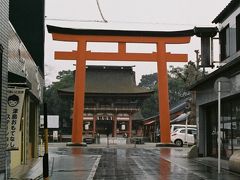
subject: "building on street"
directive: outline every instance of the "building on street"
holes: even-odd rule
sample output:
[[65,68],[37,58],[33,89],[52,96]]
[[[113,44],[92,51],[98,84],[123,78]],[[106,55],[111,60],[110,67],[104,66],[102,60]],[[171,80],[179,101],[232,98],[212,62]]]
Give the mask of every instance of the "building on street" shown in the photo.
[[1,105],[0,116],[0,179],[4,179],[6,172],[6,163],[8,155],[6,152],[6,130],[7,122],[5,116],[6,118],[7,112],[7,76],[8,56],[8,41],[9,21],[8,23],[9,17],[8,18],[9,10],[9,1],[7,0],[2,0],[0,4],[0,13],[1,11],[0,25],[1,29],[0,30],[0,61],[1,59],[0,68],[0,82],[1,80],[0,87],[0,100]]
[[1,114],[0,137],[0,179],[4,178],[8,179],[10,171],[14,171],[14,168],[24,164],[28,164],[32,159],[38,157],[38,153],[37,149],[38,145],[38,133],[40,104],[43,99],[43,91],[44,79],[43,75],[44,71],[44,53],[44,5],[43,0],[38,0],[33,2],[29,0],[17,1],[12,0],[8,1],[3,0],[0,5],[1,15],[0,23],[1,27],[0,35],[1,69]]
[[[192,101],[188,98],[186,99],[185,99],[177,105],[171,108],[170,111],[170,126],[173,124],[183,124],[185,125],[187,120],[187,124],[194,125],[196,124],[196,122],[195,118],[190,116],[191,110],[189,106],[189,103]],[[147,141],[154,142],[159,142],[160,140],[159,136],[161,135],[160,131],[159,126],[160,128],[159,121],[159,115],[155,115],[155,116],[148,117],[144,119],[144,130],[143,128],[144,136]]]
[[220,13],[212,22],[219,25],[220,58],[219,66],[218,69],[213,72],[194,84],[191,89],[196,91],[197,119],[199,130],[198,140],[199,156],[208,156],[217,157],[218,155],[217,147],[218,113],[218,95],[216,85],[217,80],[221,81],[221,123],[220,127],[221,129],[221,157],[224,159],[229,159],[234,152],[240,149],[240,70],[239,72],[240,66],[240,0],[232,0]]
[[[84,138],[91,137],[95,137],[96,135],[105,136],[108,134],[113,137],[121,137],[125,136],[129,137],[138,136],[142,136],[142,123],[143,117],[141,116],[140,109],[143,101],[151,95],[153,91],[136,86],[135,77],[135,73],[131,66],[86,66],[86,80],[85,103],[84,110],[83,129]],[[61,96],[73,97],[74,92],[73,87],[58,90]],[[72,133],[66,129],[71,129],[71,121],[59,123],[65,126],[60,131]]]

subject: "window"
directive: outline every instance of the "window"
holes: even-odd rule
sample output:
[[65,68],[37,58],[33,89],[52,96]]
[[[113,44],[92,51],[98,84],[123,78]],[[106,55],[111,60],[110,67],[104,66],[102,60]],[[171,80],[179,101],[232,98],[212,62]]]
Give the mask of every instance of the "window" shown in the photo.
[[240,49],[240,13],[236,18],[236,43],[237,51],[239,51]]
[[188,129],[188,134],[192,134],[192,135],[196,134],[196,130],[192,129]]
[[219,36],[220,36],[221,56],[221,61],[225,60],[226,58],[230,56],[230,29],[228,24],[224,29],[221,30]]
[[185,129],[184,129],[179,132],[181,133],[185,133]]

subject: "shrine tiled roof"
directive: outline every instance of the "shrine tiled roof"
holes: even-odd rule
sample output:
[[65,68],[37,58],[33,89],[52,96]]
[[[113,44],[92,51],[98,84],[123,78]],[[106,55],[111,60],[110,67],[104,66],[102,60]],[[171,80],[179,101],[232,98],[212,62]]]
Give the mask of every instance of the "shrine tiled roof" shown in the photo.
[[[98,93],[103,94],[146,94],[153,93],[153,91],[148,89],[143,88],[136,86],[135,77],[135,73],[132,68],[131,66],[87,66],[86,69],[86,78],[85,93],[98,94]],[[68,87],[70,88],[60,89],[59,92],[62,93],[73,93],[74,91],[74,87]]]

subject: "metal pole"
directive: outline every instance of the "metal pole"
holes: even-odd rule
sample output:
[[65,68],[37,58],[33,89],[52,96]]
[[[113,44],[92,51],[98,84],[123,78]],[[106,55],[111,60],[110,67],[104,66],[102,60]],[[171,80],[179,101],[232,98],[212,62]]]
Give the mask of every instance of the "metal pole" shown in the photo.
[[154,123],[154,141],[156,144],[156,131],[157,133],[156,128],[156,120]]
[[220,165],[221,161],[221,148],[220,150],[221,146],[221,141],[220,136],[221,130],[220,125],[221,121],[220,123],[221,119],[221,81],[219,81],[218,84],[218,173],[220,173],[221,163]]
[[48,180],[49,174],[49,169],[48,154],[48,132],[47,117],[47,105],[48,104],[44,103],[44,131],[45,147],[45,152],[43,158],[43,176],[44,180]]
[[9,154],[6,150],[5,152],[6,159],[5,162],[5,180],[8,180],[8,162]]
[[196,53],[196,60],[197,64],[196,65],[198,70],[199,68],[200,59],[199,56],[199,50],[195,50],[194,52]]
[[214,45],[213,38],[209,38],[211,39],[210,46],[211,47],[210,54],[210,62],[213,68],[214,55],[213,51],[214,49]]
[[187,130],[188,122],[188,113],[185,114],[187,114],[186,118],[185,127],[185,142],[188,148],[187,134]]

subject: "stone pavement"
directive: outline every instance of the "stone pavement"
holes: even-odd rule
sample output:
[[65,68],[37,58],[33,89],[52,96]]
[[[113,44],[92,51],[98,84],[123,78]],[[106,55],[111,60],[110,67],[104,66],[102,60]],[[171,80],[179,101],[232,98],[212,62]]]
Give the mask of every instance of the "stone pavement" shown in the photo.
[[[206,157],[202,158],[188,159],[187,154],[190,148],[164,148],[154,147],[157,145],[153,143],[148,143],[141,145],[125,144],[127,145],[110,145],[108,148],[106,144],[93,144],[86,147],[66,147],[66,145],[62,143],[54,143],[49,145],[49,171],[50,179],[62,180],[80,179],[85,180],[85,179],[89,180],[94,179],[99,180],[110,179],[108,180],[116,179],[125,180],[123,179],[137,180],[146,179],[179,180],[183,179],[186,180],[200,180],[204,179],[208,180],[212,179],[223,180],[227,179],[232,180],[240,180],[240,175],[232,172],[228,171],[228,161],[222,160],[222,169],[221,174],[217,174],[217,162],[215,158]],[[42,173],[42,165],[40,161],[31,166],[30,171],[24,175],[26,176],[18,179],[38,179],[42,176],[38,175]],[[35,176],[30,172],[35,172]]]
[[8,179],[37,179],[41,177],[42,175],[42,157],[39,157],[39,158],[29,161],[27,165],[21,165],[13,169],[12,170],[10,173],[10,178]]
[[[198,158],[194,158],[193,160],[198,162],[199,163],[203,164],[207,166],[211,166],[217,168],[217,164],[218,162],[217,158],[211,157],[200,157]],[[221,160],[221,168],[225,170],[229,170],[229,161],[227,160]]]

